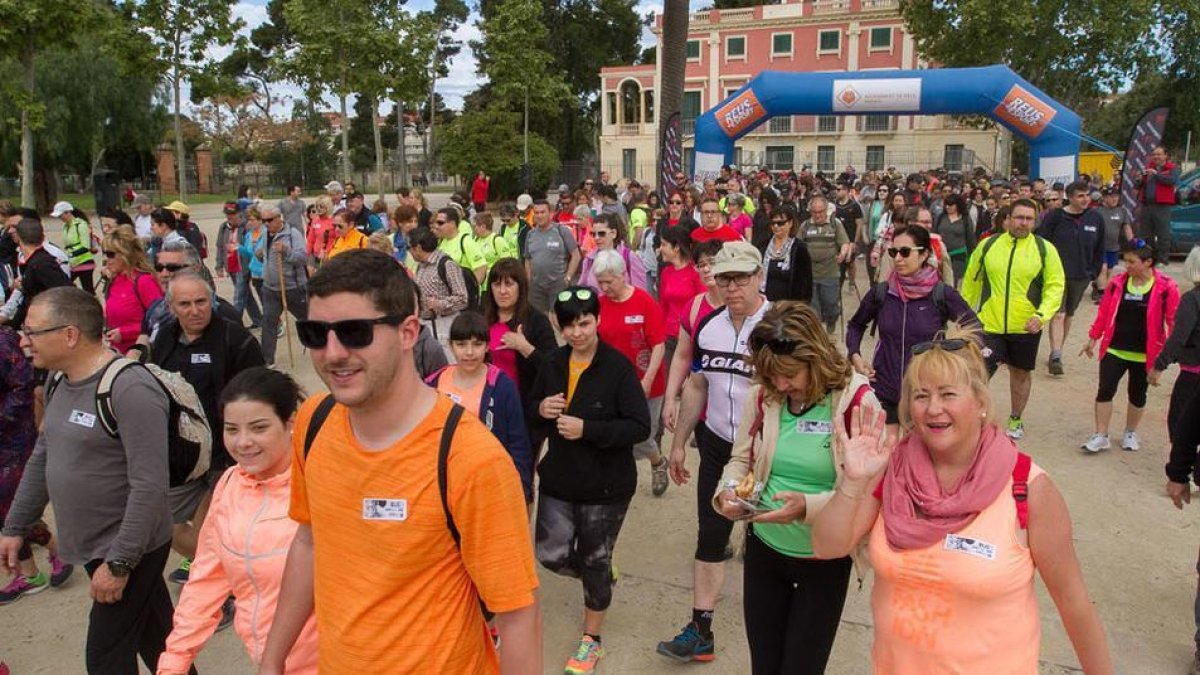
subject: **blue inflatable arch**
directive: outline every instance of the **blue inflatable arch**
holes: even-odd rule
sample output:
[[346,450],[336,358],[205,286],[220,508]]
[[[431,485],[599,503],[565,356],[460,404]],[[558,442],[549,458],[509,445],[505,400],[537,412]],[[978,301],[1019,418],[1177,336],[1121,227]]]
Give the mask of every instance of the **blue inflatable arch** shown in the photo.
[[693,174],[698,178],[716,176],[721,166],[734,162],[734,142],[775,115],[805,115],[912,114],[988,115],[1031,144],[1030,175],[1047,181],[1069,183],[1076,177],[1081,126],[1080,116],[1052,99],[1005,66],[973,68],[829,73],[803,73],[764,71],[716,107],[696,119]]

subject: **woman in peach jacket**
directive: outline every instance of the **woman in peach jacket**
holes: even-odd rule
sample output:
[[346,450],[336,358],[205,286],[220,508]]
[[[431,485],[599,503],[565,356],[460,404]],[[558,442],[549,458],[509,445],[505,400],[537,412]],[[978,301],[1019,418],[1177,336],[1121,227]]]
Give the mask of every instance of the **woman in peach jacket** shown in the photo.
[[[298,525],[287,516],[290,495],[291,427],[301,394],[297,385],[287,374],[260,367],[241,372],[223,390],[219,404],[223,411],[225,444],[237,464],[226,471],[216,484],[209,511],[199,535],[197,553],[175,611],[173,628],[157,666],[157,675],[187,674],[196,657],[216,629],[222,604],[230,594],[236,598],[235,629],[254,663],[258,664],[272,624],[288,551]],[[317,674],[317,638],[315,621],[311,616],[287,660],[288,675]]]

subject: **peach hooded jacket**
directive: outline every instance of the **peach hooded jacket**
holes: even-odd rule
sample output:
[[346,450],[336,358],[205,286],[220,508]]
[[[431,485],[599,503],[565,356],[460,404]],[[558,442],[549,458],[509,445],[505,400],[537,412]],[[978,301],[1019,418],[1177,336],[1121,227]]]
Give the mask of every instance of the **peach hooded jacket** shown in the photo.
[[[217,483],[208,513],[199,535],[196,557],[191,566],[189,579],[181,592],[174,616],[174,628],[158,661],[157,675],[185,674],[214,631],[220,616],[220,606],[229,594],[236,597],[235,630],[245,645],[252,661],[259,664],[276,609],[287,555],[298,525],[288,517],[291,469],[263,481],[254,478],[235,465],[226,471]],[[317,635],[315,619],[310,617],[287,659],[286,672],[290,675],[317,675]]]

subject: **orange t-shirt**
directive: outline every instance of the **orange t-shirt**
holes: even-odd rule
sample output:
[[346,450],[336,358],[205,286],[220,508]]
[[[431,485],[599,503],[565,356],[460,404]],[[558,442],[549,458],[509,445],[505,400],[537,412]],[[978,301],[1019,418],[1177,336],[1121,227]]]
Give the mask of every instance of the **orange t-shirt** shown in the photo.
[[590,365],[591,361],[577,361],[569,358],[568,385],[565,400],[568,405],[572,400],[575,390],[582,375]]
[[457,365],[449,365],[441,374],[438,379],[437,390],[473,414],[479,417],[482,396],[487,382],[486,372],[475,385],[468,389],[463,389],[456,384],[454,375],[457,369]]
[[304,462],[303,441],[311,415],[321,396],[313,396],[300,408],[294,438],[290,517],[311,526],[314,544],[314,596],[319,638],[319,669],[323,675],[362,675],[366,673],[499,673],[499,661],[480,609],[481,598],[493,612],[510,612],[533,604],[538,583],[520,479],[507,452],[475,416],[463,415],[455,432],[447,469],[448,502],[461,538],[461,550],[456,547],[447,527],[437,482],[437,455],[440,436],[453,402],[440,395],[430,413],[407,436],[385,451],[368,451],[355,440],[346,407],[335,406]]

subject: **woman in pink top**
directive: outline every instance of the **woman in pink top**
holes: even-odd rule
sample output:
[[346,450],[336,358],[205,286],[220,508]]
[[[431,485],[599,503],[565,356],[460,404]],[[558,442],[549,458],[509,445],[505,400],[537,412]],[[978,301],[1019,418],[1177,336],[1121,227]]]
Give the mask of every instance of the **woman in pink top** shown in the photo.
[[163,293],[155,278],[142,245],[130,227],[117,227],[103,238],[102,246],[105,260],[103,273],[108,279],[105,300],[106,337],[113,348],[125,355],[134,346],[140,333],[142,320],[146,311]]
[[751,230],[753,226],[753,221],[744,211],[746,203],[746,196],[736,193],[730,195],[727,199],[727,222],[731,228],[744,238],[748,239],[747,232]]
[[332,202],[328,196],[323,195],[315,201],[313,218],[309,221],[306,236],[306,252],[309,257],[309,264],[314,271],[325,258],[327,252],[333,241],[338,235],[333,226],[332,211]]
[[[692,335],[696,326],[708,315],[723,304],[723,291],[717,286],[712,270],[712,262],[724,244],[718,240],[709,240],[697,243],[693,241],[691,245],[696,267],[705,290],[686,303],[679,317],[679,330],[674,334],[676,338],[669,358],[663,360],[667,365],[667,381],[663,409],[663,426],[674,433],[679,404],[678,400],[690,379],[692,358]],[[703,396],[703,389],[698,387],[698,381],[693,381],[692,388],[696,395]],[[681,352],[678,347],[681,343],[686,346]]]
[[819,558],[835,558],[848,554],[865,536],[876,577],[872,592],[874,627],[873,661],[876,674],[923,675],[930,673],[987,673],[991,675],[1037,675],[1041,629],[1033,576],[1037,569],[1055,603],[1085,674],[1104,675],[1114,673],[1103,628],[1088,594],[1072,542],[1070,514],[1056,485],[994,424],[986,369],[975,336],[954,328],[949,337],[917,345],[903,383],[900,406],[901,424],[911,432],[898,442],[884,433],[884,415],[862,409],[854,415],[849,430],[840,418],[834,419],[843,453],[843,478],[813,526],[813,550]]
[[[200,531],[197,553],[175,611],[173,628],[157,666],[157,675],[185,674],[217,627],[222,603],[231,593],[236,599],[235,630],[244,643],[253,663],[259,662],[271,628],[279,596],[286,557],[298,524],[287,516],[289,506],[293,417],[301,395],[298,385],[287,375],[261,366],[241,372],[223,389],[219,403],[223,413],[225,445],[237,464],[226,471],[216,484],[207,516]],[[317,637],[315,619],[310,616],[288,657],[286,671],[290,675],[317,674]]]
[[689,228],[685,226],[672,226],[662,229],[659,254],[664,264],[660,273],[659,292],[659,303],[663,311],[667,337],[664,363],[670,364],[677,344],[681,317],[690,302],[708,290],[692,260],[692,245]]

